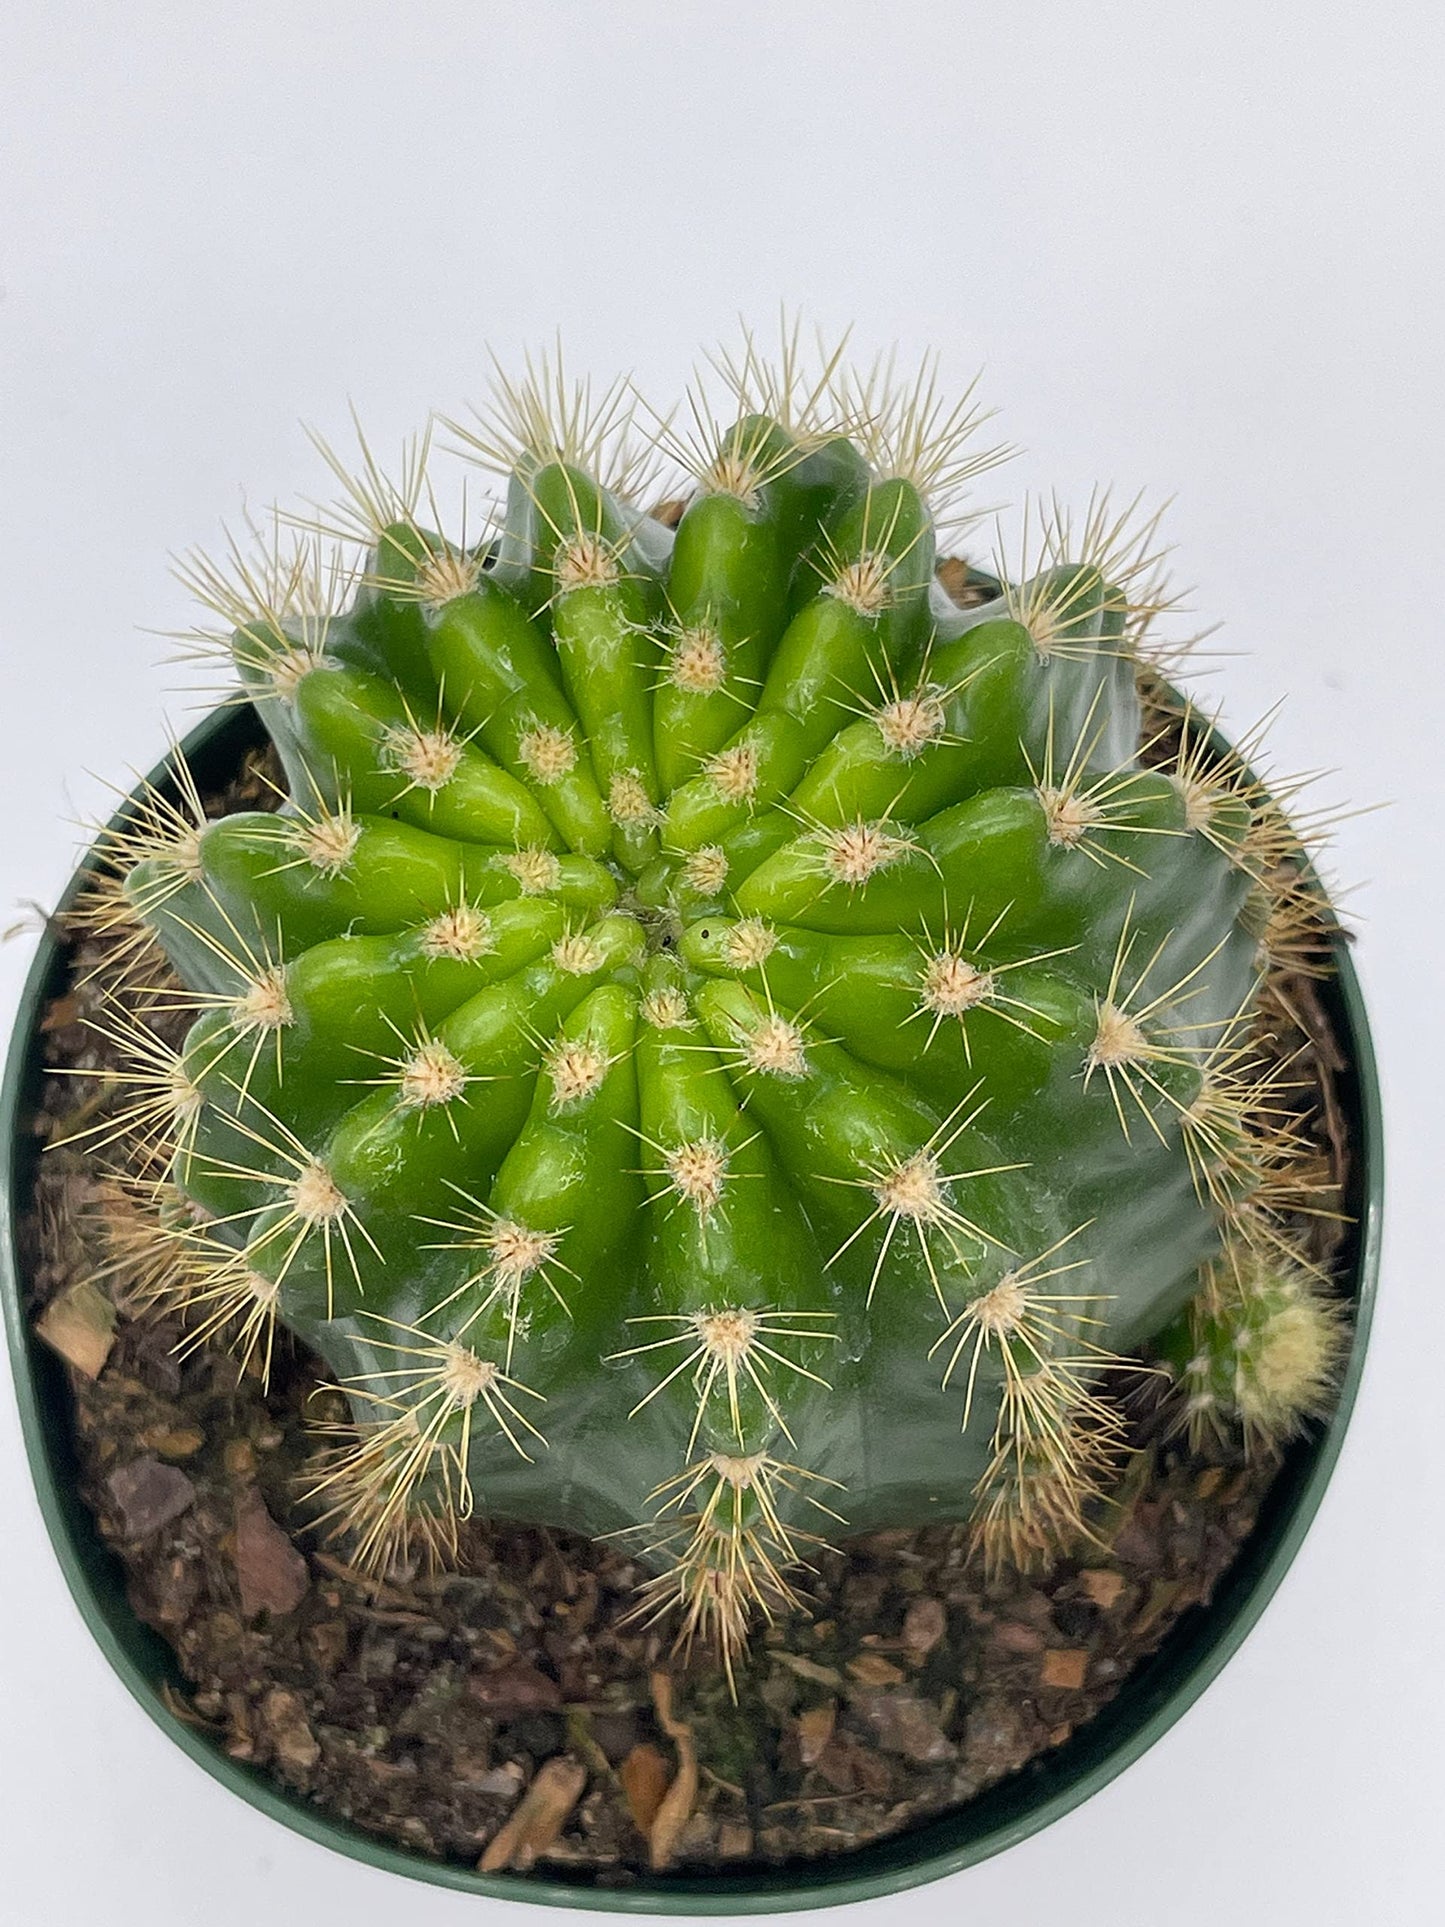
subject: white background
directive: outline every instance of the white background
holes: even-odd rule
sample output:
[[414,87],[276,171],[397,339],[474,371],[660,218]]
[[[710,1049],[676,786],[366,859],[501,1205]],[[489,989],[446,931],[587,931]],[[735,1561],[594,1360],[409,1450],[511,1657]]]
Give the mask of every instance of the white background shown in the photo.
[[[149,635],[187,619],[165,560],[239,509],[320,484],[298,417],[342,438],[351,397],[383,451],[433,405],[452,410],[483,389],[484,343],[506,357],[562,328],[575,361],[672,393],[695,349],[789,301],[830,328],[855,320],[861,347],[938,345],[960,383],[981,365],[1007,434],[1029,449],[1010,481],[1082,497],[1095,479],[1179,497],[1169,525],[1202,614],[1225,625],[1212,691],[1237,729],[1288,695],[1273,741],[1282,768],[1333,767],[1325,796],[1394,806],[1343,824],[1336,862],[1354,897],[1391,1118],[1391,1214],[1382,1306],[1357,1420],[1318,1523],[1267,1618],[1204,1701],[1124,1779],[1041,1837],[946,1885],[872,1905],[870,1918],[1136,1924],[1432,1923],[1444,1919],[1445,1563],[1441,1554],[1445,1349],[1440,1253],[1442,613],[1442,35],[1438,6],[994,0],[447,5],[435,1],[9,5],[0,28],[4,413],[0,565],[0,922],[17,899],[55,900],[74,859],[74,822],[163,750],[163,714],[190,721]],[[66,1598],[25,1477],[14,1410],[0,1400],[0,1917],[17,1923],[240,1927],[284,1917],[314,1927],[457,1923],[486,1909],[331,1857],[251,1811],[199,1773],[128,1701]],[[0,990],[14,997],[31,945],[0,949]]]

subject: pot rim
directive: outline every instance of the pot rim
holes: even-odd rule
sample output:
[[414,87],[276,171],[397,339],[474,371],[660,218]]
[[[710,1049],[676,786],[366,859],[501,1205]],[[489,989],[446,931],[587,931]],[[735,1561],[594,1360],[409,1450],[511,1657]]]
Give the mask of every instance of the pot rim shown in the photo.
[[[174,1653],[130,1610],[120,1562],[104,1545],[76,1487],[69,1393],[64,1366],[35,1335],[24,1305],[24,1259],[18,1241],[39,1149],[25,1127],[43,1072],[36,1047],[39,1015],[63,979],[64,945],[48,926],[23,986],[0,1094],[0,1286],[26,1452],[46,1528],[79,1613],[126,1688],[157,1725],[202,1769],[249,1804],[305,1837],[375,1868],[472,1895],[612,1912],[707,1916],[791,1911],[876,1898],[957,1872],[1003,1851],[1074,1809],[1137,1760],[1203,1693],[1257,1622],[1304,1540],[1338,1458],[1360,1384],[1377,1286],[1383,1197],[1383,1132],[1376,1066],[1363,997],[1343,933],[1334,944],[1335,974],[1322,988],[1351,1060],[1341,1091],[1354,1149],[1348,1199],[1354,1220],[1347,1278],[1353,1312],[1351,1344],[1334,1412],[1325,1424],[1289,1448],[1254,1527],[1207,1605],[1193,1607],[1176,1623],[1157,1652],[1130,1673],[1114,1699],[1059,1748],[958,1807],[901,1834],[826,1861],[695,1875],[640,1875],[631,1886],[605,1886],[589,1876],[483,1874],[456,1863],[428,1860],[321,1813],[259,1770],[232,1759],[170,1710],[161,1688],[184,1685]],[[206,788],[264,735],[253,709],[241,704],[212,712],[178,746]],[[73,904],[91,859],[88,852],[67,886],[58,911]],[[145,780],[165,790],[173,761],[169,754]],[[114,828],[131,806],[128,797],[111,821]]]

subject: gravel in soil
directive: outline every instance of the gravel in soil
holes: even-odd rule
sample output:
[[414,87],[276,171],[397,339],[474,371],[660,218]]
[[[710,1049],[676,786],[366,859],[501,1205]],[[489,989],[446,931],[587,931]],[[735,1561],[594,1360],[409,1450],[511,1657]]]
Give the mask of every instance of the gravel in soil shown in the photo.
[[[171,1643],[188,1686],[172,1710],[328,1814],[424,1854],[500,1868],[564,1867],[624,1885],[650,1866],[689,1869],[805,1860],[858,1847],[953,1807],[1062,1744],[1103,1706],[1190,1606],[1207,1600],[1253,1527],[1274,1466],[1194,1453],[1172,1438],[1151,1380],[1126,1387],[1134,1432],[1117,1489],[1078,1552],[1041,1575],[984,1577],[957,1527],[885,1532],[821,1554],[799,1588],[806,1608],[761,1631],[738,1673],[736,1703],[705,1653],[681,1662],[662,1631],[627,1622],[641,1570],[619,1547],[507,1524],[468,1526],[455,1570],[366,1577],[316,1537],[296,1499],[313,1419],[343,1415],[308,1353],[281,1338],[268,1387],[225,1352],[138,1310],[133,1278],[101,1264],[92,1219],[105,1182],[97,1159],[65,1147],[44,1158],[25,1235],[31,1313],[69,1367],[84,1494],[123,1568],[134,1611]],[[1297,974],[1270,987],[1278,1050],[1298,1064],[1301,1112],[1337,1185],[1347,1153],[1332,1081],[1341,1067],[1312,978]],[[96,1001],[80,970],[43,1022],[52,1065],[96,1068],[106,1045],[84,1021]],[[73,1077],[50,1079],[35,1132],[54,1139],[98,1088]],[[213,809],[258,807],[265,778],[255,762]],[[1323,1217],[1312,1232],[1324,1258],[1340,1229]]]

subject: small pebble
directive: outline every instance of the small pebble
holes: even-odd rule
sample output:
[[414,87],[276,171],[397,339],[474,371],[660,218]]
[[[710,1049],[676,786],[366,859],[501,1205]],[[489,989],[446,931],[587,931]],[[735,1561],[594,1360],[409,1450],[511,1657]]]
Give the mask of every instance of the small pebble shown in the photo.
[[273,1520],[258,1489],[249,1486],[237,1500],[232,1554],[237,1576],[243,1616],[252,1618],[263,1612],[282,1616],[296,1610],[309,1591],[310,1575],[307,1562],[284,1531]]
[[941,1600],[931,1596],[924,1596],[914,1600],[909,1606],[902,1629],[903,1644],[910,1660],[917,1665],[944,1639],[947,1628],[946,1610]]
[[320,1759],[320,1747],[306,1717],[304,1705],[297,1693],[276,1687],[266,1694],[261,1707],[261,1716],[270,1736],[279,1762],[295,1773],[306,1774]]
[[915,1695],[879,1692],[857,1703],[857,1708],[874,1732],[882,1749],[919,1764],[939,1763],[954,1758],[956,1750],[939,1725],[938,1707]]
[[468,1692],[493,1713],[511,1713],[554,1708],[561,1704],[561,1693],[556,1681],[525,1660],[518,1659],[493,1672],[473,1674],[468,1681]]
[[1041,1633],[1036,1629],[1017,1621],[1003,1621],[993,1628],[992,1641],[1006,1651],[1018,1654],[1032,1654],[1042,1651],[1046,1643]]
[[196,1497],[195,1487],[183,1472],[146,1455],[118,1468],[108,1476],[106,1487],[118,1515],[122,1535],[130,1541],[151,1536],[190,1508]]

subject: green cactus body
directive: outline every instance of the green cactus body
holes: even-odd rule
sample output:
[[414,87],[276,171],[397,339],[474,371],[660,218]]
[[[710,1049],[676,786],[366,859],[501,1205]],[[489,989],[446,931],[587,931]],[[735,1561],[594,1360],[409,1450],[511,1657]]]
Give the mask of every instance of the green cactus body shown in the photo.
[[1129,590],[1099,553],[1059,556],[982,607],[959,610],[937,588],[927,463],[906,419],[846,434],[753,411],[725,435],[675,531],[649,520],[590,474],[573,441],[519,435],[505,527],[494,544],[455,548],[408,517],[375,514],[370,564],[350,603],[307,621],[285,597],[236,622],[231,654],[282,755],[292,800],[143,853],[125,889],[203,1010],[167,1076],[177,1118],[166,1186],[193,1293],[250,1337],[278,1319],[319,1351],[352,1408],[317,1483],[360,1556],[384,1562],[416,1538],[442,1545],[466,1512],[635,1536],[657,1594],[734,1646],[748,1608],[786,1597],[785,1572],[819,1536],[972,1517],[990,1550],[1035,1551],[1076,1527],[1113,1442],[1097,1370],[1174,1322],[1220,1244],[1232,1151],[1206,1123],[1257,985],[1260,888],[1251,840],[1258,813],[1240,788],[1142,768]]

